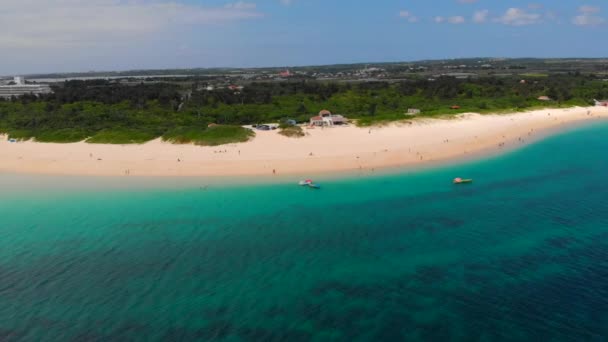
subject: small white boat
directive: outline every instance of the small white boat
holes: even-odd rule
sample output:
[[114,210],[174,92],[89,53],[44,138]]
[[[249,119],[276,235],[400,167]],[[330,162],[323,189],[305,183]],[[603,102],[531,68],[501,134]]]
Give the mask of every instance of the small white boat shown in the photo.
[[312,180],[308,179],[309,180],[303,180],[299,182],[299,185],[302,186],[306,186],[310,188],[316,189],[320,189],[320,186],[314,183]]
[[453,180],[453,184],[469,184],[473,182],[473,180],[472,179],[468,179],[456,178]]

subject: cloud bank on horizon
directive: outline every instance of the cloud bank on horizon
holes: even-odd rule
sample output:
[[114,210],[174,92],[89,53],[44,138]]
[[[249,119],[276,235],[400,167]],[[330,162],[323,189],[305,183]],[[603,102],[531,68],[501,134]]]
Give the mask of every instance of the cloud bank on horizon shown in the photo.
[[604,0],[523,1],[519,0],[494,1],[490,0],[436,0],[432,2],[393,0],[376,1],[314,0],[92,0],[2,0],[0,11],[0,50],[3,56],[0,65],[0,74],[64,71],[231,66],[278,66],[376,61],[387,61],[482,56],[528,57],[603,57],[606,53],[601,45],[608,28],[608,12],[603,13]]

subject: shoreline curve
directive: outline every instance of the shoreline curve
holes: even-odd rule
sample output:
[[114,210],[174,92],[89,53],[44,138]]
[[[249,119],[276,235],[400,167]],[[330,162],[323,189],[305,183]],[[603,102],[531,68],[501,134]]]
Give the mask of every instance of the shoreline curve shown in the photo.
[[343,127],[306,129],[307,136],[299,139],[281,136],[275,131],[259,132],[251,142],[212,147],[188,145],[176,145],[156,140],[140,145],[100,145],[81,142],[67,144],[27,142],[9,143],[5,136],[0,136],[0,173],[79,176],[170,177],[264,177],[303,176],[369,173],[422,168],[475,159],[528,145],[549,135],[608,117],[608,107],[573,107],[561,109],[547,109],[501,115],[467,113],[448,119],[417,119],[409,123],[398,122],[379,127],[358,128],[353,126]]

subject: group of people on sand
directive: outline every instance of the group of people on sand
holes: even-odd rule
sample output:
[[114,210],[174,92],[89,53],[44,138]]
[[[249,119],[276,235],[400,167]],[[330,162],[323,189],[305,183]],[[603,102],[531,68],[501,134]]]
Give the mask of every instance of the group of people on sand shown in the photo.
[[[213,151],[214,154],[221,153],[226,153],[230,152],[226,149],[224,150],[217,150]],[[239,156],[241,153],[241,151],[239,150],[237,152]]]

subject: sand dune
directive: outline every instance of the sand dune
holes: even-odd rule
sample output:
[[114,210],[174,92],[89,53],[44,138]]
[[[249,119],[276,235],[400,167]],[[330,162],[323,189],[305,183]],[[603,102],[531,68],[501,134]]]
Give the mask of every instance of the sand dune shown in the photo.
[[10,143],[5,136],[0,138],[0,172],[110,176],[241,176],[268,175],[300,175],[362,170],[366,172],[388,167],[413,166],[457,159],[483,153],[495,153],[503,149],[512,148],[528,143],[552,130],[563,129],[584,121],[595,120],[608,117],[608,108],[602,107],[577,108],[564,109],[548,109],[516,114],[494,115],[464,114],[456,118],[443,120],[419,119],[409,123],[396,123],[382,127],[360,128],[352,126],[344,127],[306,129],[307,137],[297,139],[284,137],[274,131],[257,133],[256,138],[250,142],[216,147],[202,147],[190,145],[175,145],[156,140],[140,145],[98,145],[81,142],[68,144],[26,142]]

